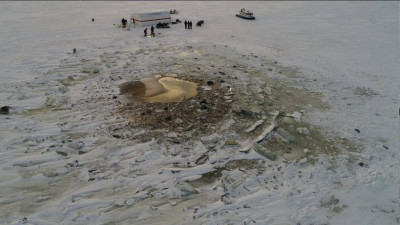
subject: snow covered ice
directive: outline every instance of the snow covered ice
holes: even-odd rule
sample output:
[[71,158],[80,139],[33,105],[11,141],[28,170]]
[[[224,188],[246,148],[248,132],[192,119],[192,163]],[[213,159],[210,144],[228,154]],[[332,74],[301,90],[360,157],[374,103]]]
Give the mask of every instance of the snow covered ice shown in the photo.
[[[3,2],[0,6],[1,35],[0,74],[0,107],[7,106],[0,114],[0,224],[316,224],[399,224],[399,178],[398,174],[399,124],[398,80],[399,68],[399,2],[291,2],[177,2],[153,2]],[[120,93],[119,86],[124,83],[149,78],[191,81],[197,86],[196,95],[166,103],[135,101]],[[177,10],[172,19],[197,21],[204,20],[203,26],[185,30],[182,22],[167,29],[156,29],[156,37],[143,37],[143,28],[129,24],[130,30],[119,27],[121,17],[127,18],[134,12],[154,10],[160,8]],[[249,22],[234,16],[243,7],[255,12],[257,19]]]

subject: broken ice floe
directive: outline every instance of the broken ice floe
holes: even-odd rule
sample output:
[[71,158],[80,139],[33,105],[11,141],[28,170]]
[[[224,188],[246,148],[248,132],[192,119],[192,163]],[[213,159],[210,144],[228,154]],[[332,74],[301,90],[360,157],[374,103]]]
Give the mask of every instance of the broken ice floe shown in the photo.
[[[244,209],[257,206],[250,199],[272,195],[282,188],[281,184],[290,185],[282,177],[290,174],[279,166],[313,165],[320,155],[334,155],[343,150],[356,150],[357,146],[349,141],[334,137],[329,140],[319,128],[302,120],[306,113],[303,109],[311,105],[313,110],[322,110],[327,107],[321,100],[321,96],[293,87],[271,75],[271,71],[253,67],[236,58],[231,49],[223,48],[224,55],[219,47],[201,45],[190,48],[172,47],[153,47],[132,52],[112,51],[90,59],[63,61],[59,67],[48,72],[47,78],[31,84],[35,94],[24,84],[19,84],[20,89],[7,87],[8,97],[19,104],[10,116],[27,117],[27,121],[42,121],[44,127],[34,123],[24,126],[16,125],[11,132],[31,136],[30,131],[48,133],[45,140],[37,142],[33,139],[8,138],[5,143],[11,153],[19,156],[8,165],[16,173],[8,179],[26,186],[26,192],[15,194],[17,200],[34,198],[37,204],[44,204],[48,210],[34,209],[41,215],[56,215],[61,209],[67,219],[81,221],[80,216],[90,218],[94,217],[106,221],[109,215],[123,214],[128,209],[136,216],[125,221],[135,221],[139,218],[155,218],[154,212],[179,212],[190,218],[201,218],[209,212],[214,203],[218,214],[223,206],[238,205]],[[156,81],[168,81],[172,78],[195,83],[197,93],[192,96],[179,97],[176,101],[163,103],[143,101],[129,101],[118,94],[118,86],[121,82],[140,80],[157,74]],[[26,179],[38,179],[46,179],[49,189],[48,196],[40,198],[44,193],[40,190],[36,192],[37,183],[27,183]],[[154,97],[166,91],[164,87],[151,94],[138,88],[141,97]],[[1,207],[3,213],[12,205],[11,200]],[[166,52],[187,52],[187,54],[162,54]],[[1,194],[8,194],[9,189],[2,189]]]

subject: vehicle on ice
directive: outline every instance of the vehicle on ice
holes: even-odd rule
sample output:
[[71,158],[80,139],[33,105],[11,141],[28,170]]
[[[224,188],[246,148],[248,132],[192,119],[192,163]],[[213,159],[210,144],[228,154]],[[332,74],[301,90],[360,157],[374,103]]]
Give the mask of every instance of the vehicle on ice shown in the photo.
[[140,26],[148,26],[155,25],[158,23],[170,23],[171,21],[171,16],[168,10],[156,10],[154,11],[143,12],[137,13],[139,12],[132,13],[131,18],[133,24]]
[[245,10],[245,8],[244,8],[240,9],[240,10],[238,14],[236,14],[237,17],[249,20],[255,20],[255,18],[254,13],[248,10]]

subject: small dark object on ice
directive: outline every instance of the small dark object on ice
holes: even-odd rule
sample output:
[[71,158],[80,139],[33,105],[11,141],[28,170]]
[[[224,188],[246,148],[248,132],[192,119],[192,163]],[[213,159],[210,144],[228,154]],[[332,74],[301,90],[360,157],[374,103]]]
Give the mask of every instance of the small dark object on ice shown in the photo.
[[360,133],[360,130],[358,129],[353,129],[358,133]]
[[247,116],[252,117],[254,116],[254,112],[246,110],[243,110],[242,108],[241,113]]
[[365,165],[363,164],[365,163],[361,162],[358,164],[362,167]]
[[215,83],[212,81],[207,81],[207,85],[213,85]]
[[177,18],[175,22],[170,22],[173,24],[177,24],[182,22],[178,19]]
[[196,25],[196,26],[200,26],[200,27],[204,24],[204,20],[201,20],[197,22]]
[[170,28],[169,24],[167,23],[162,23],[160,22],[156,24],[156,28]]
[[385,149],[389,149],[387,146],[383,145],[383,146]]
[[77,51],[75,47],[73,50],[73,53],[77,53],[75,52]]
[[0,108],[0,114],[9,114],[9,106],[4,106]]
[[23,224],[27,223],[28,220],[27,217],[23,217],[22,220],[22,221]]
[[113,138],[121,139],[123,137],[119,136],[121,135],[115,134],[111,136],[115,137]]
[[94,18],[92,18],[92,22],[94,22]]

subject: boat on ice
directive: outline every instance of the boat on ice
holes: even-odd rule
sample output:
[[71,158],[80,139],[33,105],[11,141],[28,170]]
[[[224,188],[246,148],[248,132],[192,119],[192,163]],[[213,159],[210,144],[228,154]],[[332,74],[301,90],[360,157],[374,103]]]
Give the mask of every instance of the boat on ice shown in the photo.
[[255,18],[254,13],[248,10],[245,10],[245,8],[244,8],[240,9],[240,10],[238,14],[236,14],[237,17],[249,20],[255,20]]

